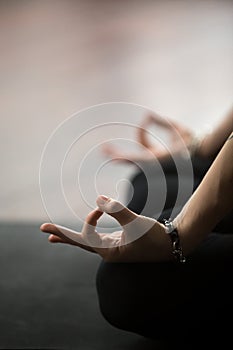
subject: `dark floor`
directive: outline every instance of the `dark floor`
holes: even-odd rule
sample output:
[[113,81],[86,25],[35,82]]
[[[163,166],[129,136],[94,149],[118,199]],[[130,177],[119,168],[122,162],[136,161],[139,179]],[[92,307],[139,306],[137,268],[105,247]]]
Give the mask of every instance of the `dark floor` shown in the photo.
[[[36,224],[0,223],[0,269],[1,273],[0,280],[0,349],[14,349],[99,350],[135,350],[170,349],[178,346],[187,349],[196,349],[200,341],[194,338],[181,343],[182,335],[182,324],[180,334],[170,343],[165,340],[154,341],[135,334],[116,329],[105,320],[100,312],[95,284],[96,271],[100,262],[101,257],[69,245],[52,245],[47,240],[47,235],[39,230],[40,223]],[[216,338],[213,333],[207,340],[208,349],[212,339]],[[168,331],[174,321],[174,314],[168,322]],[[224,342],[221,337],[220,342]]]
[[116,329],[106,322],[99,311],[98,302],[95,286],[95,274],[100,261],[99,257],[71,246],[53,245],[47,242],[46,234],[41,233],[37,224],[6,224],[0,224],[0,264],[1,268],[0,289],[0,349],[61,349],[100,350],[109,349],[114,350],[127,349],[164,349],[167,345],[160,342],[155,342],[133,334]]

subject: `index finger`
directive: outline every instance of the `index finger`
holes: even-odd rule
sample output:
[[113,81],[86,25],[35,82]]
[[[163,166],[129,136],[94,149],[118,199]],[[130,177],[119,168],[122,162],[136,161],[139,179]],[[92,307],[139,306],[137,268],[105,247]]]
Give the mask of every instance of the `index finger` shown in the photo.
[[166,117],[163,117],[158,114],[153,114],[153,122],[158,125],[162,127],[163,128],[172,130],[176,124],[175,123],[174,121]]
[[73,230],[66,227],[49,223],[45,223],[41,225],[40,229],[44,232],[49,233],[58,237],[63,240],[67,243],[74,245],[76,245],[86,250],[93,251],[95,251],[90,247],[89,247],[87,243],[83,237],[82,233]]
[[96,209],[90,212],[87,216],[85,222],[86,224],[96,227],[98,219],[103,215],[103,212],[98,208],[96,208]]

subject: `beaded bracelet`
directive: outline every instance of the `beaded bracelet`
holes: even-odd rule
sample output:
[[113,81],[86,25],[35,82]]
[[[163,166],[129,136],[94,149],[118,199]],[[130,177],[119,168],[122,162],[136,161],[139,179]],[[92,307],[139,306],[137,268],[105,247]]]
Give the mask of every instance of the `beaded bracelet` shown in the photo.
[[172,253],[174,256],[177,262],[184,263],[186,262],[186,259],[183,253],[182,246],[181,248],[180,240],[179,236],[178,231],[174,226],[171,219],[163,219],[162,221],[165,226],[165,230],[167,234],[169,234],[171,240],[172,246]]

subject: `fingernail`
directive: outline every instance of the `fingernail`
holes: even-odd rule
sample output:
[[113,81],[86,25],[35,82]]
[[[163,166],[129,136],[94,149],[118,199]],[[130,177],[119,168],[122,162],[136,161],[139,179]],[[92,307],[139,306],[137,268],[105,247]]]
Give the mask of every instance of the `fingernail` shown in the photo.
[[105,201],[106,201],[110,198],[104,195],[100,195],[100,198],[104,200]]
[[104,195],[100,195],[97,200],[97,204],[100,205],[105,205],[109,198],[108,197]]

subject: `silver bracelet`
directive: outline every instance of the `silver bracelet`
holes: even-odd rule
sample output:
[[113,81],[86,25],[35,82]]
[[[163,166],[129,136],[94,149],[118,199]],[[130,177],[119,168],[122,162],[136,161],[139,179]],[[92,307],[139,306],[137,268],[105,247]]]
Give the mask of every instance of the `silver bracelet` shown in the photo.
[[186,259],[183,253],[183,251],[180,242],[179,234],[177,228],[175,228],[171,219],[163,219],[162,221],[165,226],[165,230],[168,235],[170,236],[172,247],[172,253],[174,256],[177,262],[184,263],[186,262]]

